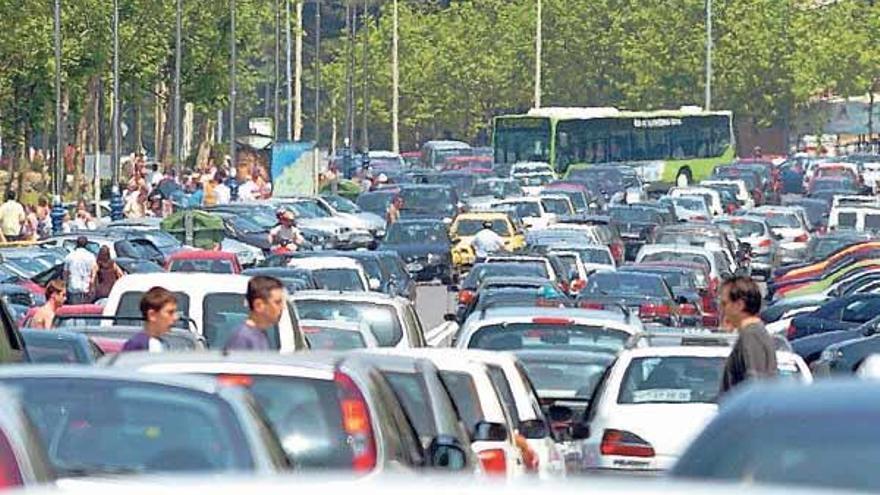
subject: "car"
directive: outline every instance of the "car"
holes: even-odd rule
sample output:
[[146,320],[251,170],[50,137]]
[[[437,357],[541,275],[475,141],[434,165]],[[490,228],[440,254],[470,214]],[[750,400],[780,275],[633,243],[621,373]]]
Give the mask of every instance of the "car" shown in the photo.
[[369,325],[364,322],[317,320],[300,320],[300,327],[309,345],[311,350],[347,350],[379,347],[378,342],[370,329]]
[[709,204],[703,196],[685,196],[673,197],[665,196],[659,199],[659,203],[666,205],[671,205],[674,209],[677,220],[681,222],[698,221],[708,221],[712,216]]
[[679,305],[680,320],[684,326],[694,327],[703,325],[705,313],[702,307],[703,302],[696,271],[683,267],[643,264],[644,265],[634,264],[620,267],[617,272],[628,273],[626,272],[655,274],[660,275],[666,281]]
[[813,263],[821,261],[843,248],[872,240],[874,237],[869,234],[843,230],[842,231],[830,232],[812,237],[806,248],[806,263]]
[[567,216],[575,214],[575,210],[573,204],[567,195],[552,192],[542,191],[538,197],[540,198],[545,210],[558,216]]
[[593,191],[599,193],[605,201],[609,201],[615,194],[623,192],[633,188],[642,188],[639,179],[634,169],[627,167],[615,165],[588,165],[574,164],[569,166],[565,174],[564,179],[569,182],[576,182],[584,184]]
[[353,259],[340,256],[332,256],[322,257],[292,258],[287,263],[287,267],[309,270],[317,281],[320,289],[344,292],[362,292],[380,289],[380,284],[378,280],[368,278],[361,263]]
[[434,170],[442,167],[446,160],[451,157],[458,156],[472,155],[472,147],[466,143],[460,141],[444,140],[433,140],[426,142],[421,148],[420,165]]
[[608,209],[608,214],[617,225],[625,245],[625,260],[630,261],[634,260],[638,251],[644,244],[653,242],[655,230],[665,223],[663,217],[655,209],[634,205],[623,205],[613,206]]
[[486,178],[477,180],[470,192],[470,196],[464,201],[473,209],[489,205],[493,202],[500,199],[523,196],[525,194],[517,180],[505,178]]
[[836,298],[822,305],[815,312],[796,316],[792,319],[785,335],[792,341],[812,334],[838,330],[844,330],[858,326],[870,320],[880,312],[880,294],[856,294],[845,297]]
[[347,219],[351,222],[353,230],[365,230],[372,235],[374,242],[369,244],[369,247],[375,247],[375,242],[384,237],[386,226],[385,214],[380,215],[362,210],[357,204],[339,195],[327,194],[322,194],[319,199],[324,205],[330,209],[331,213],[335,216]]
[[639,264],[649,262],[691,262],[696,263],[706,268],[709,274],[709,286],[711,290],[715,290],[719,287],[722,280],[732,274],[726,257],[718,251],[712,251],[705,247],[690,246],[674,244],[653,244],[643,246],[637,255],[635,262]]
[[33,488],[39,485],[52,486],[56,480],[56,475],[50,463],[48,453],[41,439],[32,417],[28,414],[20,397],[6,387],[1,387],[0,392],[0,457],[3,461],[0,465],[0,487],[6,490],[27,487]]
[[564,308],[573,306],[571,299],[559,289],[548,281],[549,286],[525,287],[496,287],[486,288],[476,293],[475,297],[468,303],[459,305],[455,315],[448,315],[444,317],[455,321],[460,324],[464,322],[473,314],[484,314],[486,310],[505,307],[518,308],[532,308],[534,312],[540,308]]
[[459,307],[469,304],[474,299],[477,290],[484,278],[496,276],[535,276],[544,278],[550,281],[548,269],[545,264],[525,264],[513,261],[509,262],[491,262],[493,263],[482,262],[475,265],[461,282],[458,288],[458,301]]
[[291,295],[290,300],[296,310],[298,317],[307,320],[336,321],[344,321],[367,324],[375,337],[380,347],[423,347],[428,345],[421,321],[412,303],[407,299],[376,293],[360,293],[352,292],[344,293],[329,291],[302,291]]
[[794,489],[824,487],[840,490],[854,490],[875,491],[880,489],[880,474],[869,464],[853,463],[851,453],[857,452],[869,459],[880,443],[872,418],[880,413],[880,387],[874,382],[851,380],[833,380],[804,387],[789,383],[770,383],[744,388],[726,400],[719,413],[692,442],[673,468],[672,476],[676,478],[728,483],[785,484]]
[[728,179],[726,180],[705,180],[700,182],[700,185],[706,187],[728,187],[732,186],[736,190],[735,194],[740,207],[747,209],[752,209],[755,205],[745,181],[737,179]]
[[779,245],[780,254],[782,263],[799,262],[803,259],[806,247],[810,237],[809,229],[803,209],[799,207],[762,206],[751,210],[750,214],[765,218],[773,233],[781,237]]
[[334,234],[337,240],[335,248],[340,249],[350,249],[365,248],[375,243],[374,224],[365,222],[357,216],[340,213],[321,197],[309,196],[297,196],[284,198],[273,198],[272,202],[276,207],[292,209],[297,215],[297,224],[323,230]]
[[819,199],[802,197],[783,196],[782,203],[783,206],[795,206],[800,207],[804,210],[807,220],[817,234],[827,230],[830,212],[830,206],[828,202]]
[[[849,375],[857,372],[862,373],[864,364],[870,359],[873,354],[880,352],[878,336],[880,336],[880,317],[876,317],[854,329],[828,332],[817,336],[826,338],[821,341],[815,339],[816,346],[824,344],[825,346],[818,358],[814,355],[809,356],[815,358],[810,365],[814,375],[823,377]],[[798,350],[802,352],[807,348],[803,345],[799,345]],[[812,339],[808,337],[800,340],[805,341]]]
[[[715,415],[724,367],[734,339],[724,334],[717,336],[699,336],[708,340],[686,343],[680,340],[669,345],[635,347],[624,350],[607,370],[596,387],[585,415],[584,466],[587,470],[660,471],[671,469],[689,443]],[[777,352],[780,375],[792,375],[797,383],[810,382],[809,372],[804,365],[799,367],[788,352]],[[682,334],[682,339],[694,339],[695,334]],[[665,339],[670,334],[657,333]]]
[[[590,198],[590,191],[584,186],[579,184],[562,182],[553,182],[544,186],[539,194],[542,196],[565,196],[570,201],[575,213],[589,214],[592,209],[596,209],[595,203]],[[591,204],[595,205],[591,208]]]
[[452,284],[457,274],[453,265],[452,244],[449,237],[447,224],[440,220],[434,219],[402,219],[389,226],[385,236],[380,245],[381,249],[397,252],[406,265],[407,270],[414,279],[423,281],[428,280],[439,279],[445,284]]
[[[124,344],[138,333],[143,331],[143,325],[139,326],[112,324],[110,326],[99,324],[99,319],[95,319],[90,322],[63,327],[65,331],[86,336],[105,355],[121,352]],[[164,352],[199,351],[207,348],[205,338],[188,329],[172,328],[170,331],[157,338],[161,343]]]
[[24,329],[21,332],[31,362],[42,364],[48,363],[57,364],[94,364],[104,353],[96,344],[83,334],[61,330],[48,331],[44,330]]
[[452,263],[460,269],[464,267],[472,266],[476,257],[471,244],[476,234],[484,229],[484,223],[491,222],[493,231],[503,239],[506,250],[511,252],[524,248],[526,244],[526,239],[522,232],[513,222],[507,214],[499,212],[476,212],[472,213],[463,213],[457,216],[449,227],[449,236],[452,241]]
[[[0,383],[18,395],[35,424],[54,470],[60,478],[136,473],[225,472],[279,473],[289,469],[290,464],[276,436],[266,433],[264,419],[247,392],[237,387],[229,387],[209,378],[150,375],[100,367],[72,367],[68,366],[22,367],[11,366],[0,370]],[[205,448],[207,442],[217,448]]]
[[213,273],[241,274],[242,268],[235,254],[221,251],[201,250],[188,250],[186,251],[180,251],[171,255],[167,258],[165,266],[167,272],[190,272]]
[[577,305],[583,308],[603,309],[608,306],[620,305],[638,316],[644,322],[653,322],[671,326],[681,326],[684,313],[697,313],[699,310],[693,306],[685,296],[681,295],[676,296],[663,275],[632,271],[599,272],[589,278],[585,286],[578,294]]
[[[309,270],[284,266],[278,267],[270,266],[243,270],[242,274],[251,277],[260,275],[273,277],[279,279],[284,285],[288,293],[293,293],[299,290],[315,290],[319,289],[319,284],[313,273]],[[286,263],[287,259],[285,256],[284,260]]]
[[730,230],[723,226],[706,223],[689,223],[687,224],[672,224],[663,226],[656,230],[654,240],[656,244],[674,244],[688,246],[699,246],[704,247],[715,253],[721,253],[727,262],[728,268],[731,273],[735,272],[738,268],[738,260],[736,256],[740,249],[739,241],[734,231]]
[[758,216],[733,216],[727,217],[723,216],[717,218],[712,222],[717,225],[727,227],[733,230],[740,242],[748,245],[751,252],[751,273],[762,275],[766,279],[771,277],[775,269],[781,262],[779,254],[779,241],[766,219]]
[[605,246],[598,245],[576,246],[562,243],[552,246],[548,248],[548,252],[555,255],[569,267],[569,269],[576,268],[578,275],[577,279],[585,281],[588,276],[594,272],[609,271],[615,271],[617,267],[609,248]]
[[[111,258],[123,257],[148,260],[163,265],[164,263],[164,255],[158,249],[146,247],[146,244],[137,245],[114,230],[99,232],[89,232],[88,237],[87,249],[94,254],[98,253],[100,247],[107,246],[110,250]],[[27,275],[30,266],[34,271],[28,277],[33,276],[42,271],[50,268],[63,261],[63,255],[60,260],[56,257],[47,264],[36,265],[34,260],[46,259],[46,256],[35,257],[33,252],[21,254],[27,259],[32,260],[22,267],[23,273]],[[67,234],[48,238],[43,243],[47,246],[61,247],[69,251],[74,249],[77,239],[81,234]],[[16,263],[9,261],[17,258],[8,252],[4,252],[4,261],[11,264],[15,269]]]
[[627,313],[592,309],[558,308],[501,307],[474,314],[463,323],[455,339],[454,346],[460,349],[476,349],[502,351],[537,350],[557,349],[602,352],[618,352],[630,337],[643,329],[639,319]]
[[557,214],[552,213],[549,209],[545,207],[544,203],[540,197],[522,197],[506,199],[492,203],[492,208],[509,208],[513,209],[518,217],[522,219],[523,223],[527,229],[538,228],[546,228],[557,221]]
[[530,349],[514,351],[533,387],[543,407],[561,405],[571,409],[574,417],[578,418],[583,416],[595,389],[607,367],[613,363],[616,357],[616,352],[549,349],[543,350]]
[[828,230],[849,230],[857,232],[864,232],[876,234],[880,227],[880,209],[876,205],[864,206],[854,206],[843,205],[836,206],[831,209],[828,225]]
[[459,211],[459,197],[454,188],[444,184],[401,184],[398,194],[403,199],[403,205],[400,212],[402,218],[419,217],[450,221]]
[[709,207],[709,211],[712,216],[716,216],[724,214],[725,210],[723,205],[721,196],[718,191],[708,187],[700,187],[690,186],[688,187],[674,187],[667,193],[669,197],[673,198],[684,197],[702,197],[707,200]]
[[[196,327],[195,333],[204,336],[210,348],[222,348],[226,341],[247,317],[248,312],[245,298],[249,277],[241,275],[214,274],[158,273],[150,274],[128,275],[116,281],[104,307],[104,315],[115,317],[129,317],[136,322],[142,318],[139,308],[141,298],[150,288],[158,286],[169,288],[175,295],[180,313],[194,321]],[[267,332],[271,347],[285,353],[305,349],[307,345],[296,321],[296,312],[286,304],[277,326]]]
[[[265,412],[268,422],[281,440],[281,445],[299,470],[334,470],[373,473],[433,466],[426,461],[433,460],[422,447],[411,422],[387,381],[380,376],[376,368],[351,354],[327,352],[298,354],[293,356],[270,355],[256,352],[237,352],[229,353],[209,352],[205,353],[171,354],[128,353],[119,355],[110,363],[114,369],[135,371],[145,376],[161,376],[168,373],[208,375],[220,384],[236,385],[236,389],[249,390]],[[442,448],[451,456],[455,447],[440,438],[434,448]]]
[[397,195],[397,190],[395,190],[365,192],[359,195],[357,199],[356,204],[361,210],[385,218],[388,208],[392,201]]
[[585,215],[572,215],[574,216],[560,218],[558,223],[551,225],[549,229],[579,229],[589,233],[593,239],[593,243],[607,246],[610,250],[614,259],[617,264],[623,264],[625,255],[625,246],[621,235],[616,225],[609,216]]

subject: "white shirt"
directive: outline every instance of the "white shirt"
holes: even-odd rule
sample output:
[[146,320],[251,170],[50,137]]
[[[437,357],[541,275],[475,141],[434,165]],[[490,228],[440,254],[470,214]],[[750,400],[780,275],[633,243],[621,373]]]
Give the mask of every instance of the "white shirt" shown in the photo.
[[257,186],[252,180],[248,180],[239,186],[238,191],[238,200],[243,202],[252,201],[256,199]]
[[157,338],[151,337],[148,342],[148,352],[160,352],[164,351],[164,347],[161,341]]
[[65,257],[65,269],[68,273],[67,289],[71,292],[78,293],[84,293],[88,292],[90,284],[92,268],[96,265],[96,257],[85,248],[77,248]]
[[215,186],[214,191],[216,202],[217,205],[227,204],[230,202],[231,194],[230,189],[224,184],[219,184]]
[[471,244],[478,258],[484,258],[490,254],[504,249],[504,242],[502,237],[490,229],[486,229],[484,228],[475,235]]

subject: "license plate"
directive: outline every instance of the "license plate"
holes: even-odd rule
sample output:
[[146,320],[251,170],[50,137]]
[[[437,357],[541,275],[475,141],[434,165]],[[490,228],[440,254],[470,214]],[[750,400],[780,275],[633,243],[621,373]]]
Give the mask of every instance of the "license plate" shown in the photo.
[[415,263],[411,263],[407,264],[407,270],[411,272],[416,272],[420,271],[424,268],[422,264],[417,262],[413,262]]

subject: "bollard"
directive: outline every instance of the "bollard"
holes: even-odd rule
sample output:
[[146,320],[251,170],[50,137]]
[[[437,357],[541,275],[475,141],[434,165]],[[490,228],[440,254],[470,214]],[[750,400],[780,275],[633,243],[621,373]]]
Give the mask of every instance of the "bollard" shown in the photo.
[[111,221],[118,221],[123,219],[124,202],[123,201],[119,186],[118,185],[114,185],[111,192],[110,206],[111,214]]
[[52,224],[53,235],[59,235],[63,233],[63,221],[66,211],[62,205],[60,196],[55,196],[53,200],[53,206],[50,215]]

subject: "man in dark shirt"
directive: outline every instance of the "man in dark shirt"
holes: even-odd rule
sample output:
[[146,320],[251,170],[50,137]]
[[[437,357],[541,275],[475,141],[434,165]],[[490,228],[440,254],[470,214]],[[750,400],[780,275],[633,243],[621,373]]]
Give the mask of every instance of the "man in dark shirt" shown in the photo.
[[762,294],[757,284],[750,277],[737,277],[726,281],[722,284],[720,305],[724,322],[740,334],[726,362],[722,379],[721,392],[725,393],[742,382],[753,379],[765,379],[777,375],[777,363],[774,343],[759,316],[762,302]]
[[177,303],[174,294],[162,287],[154,287],[145,293],[140,302],[140,309],[144,319],[144,329],[133,336],[123,345],[122,352],[137,351],[162,352],[163,346],[160,337],[168,332],[179,319]]
[[270,345],[266,332],[278,324],[286,303],[283,284],[277,278],[262,276],[256,276],[249,281],[246,296],[250,312],[246,321],[235,332],[226,343],[224,347],[225,350],[270,350]]

